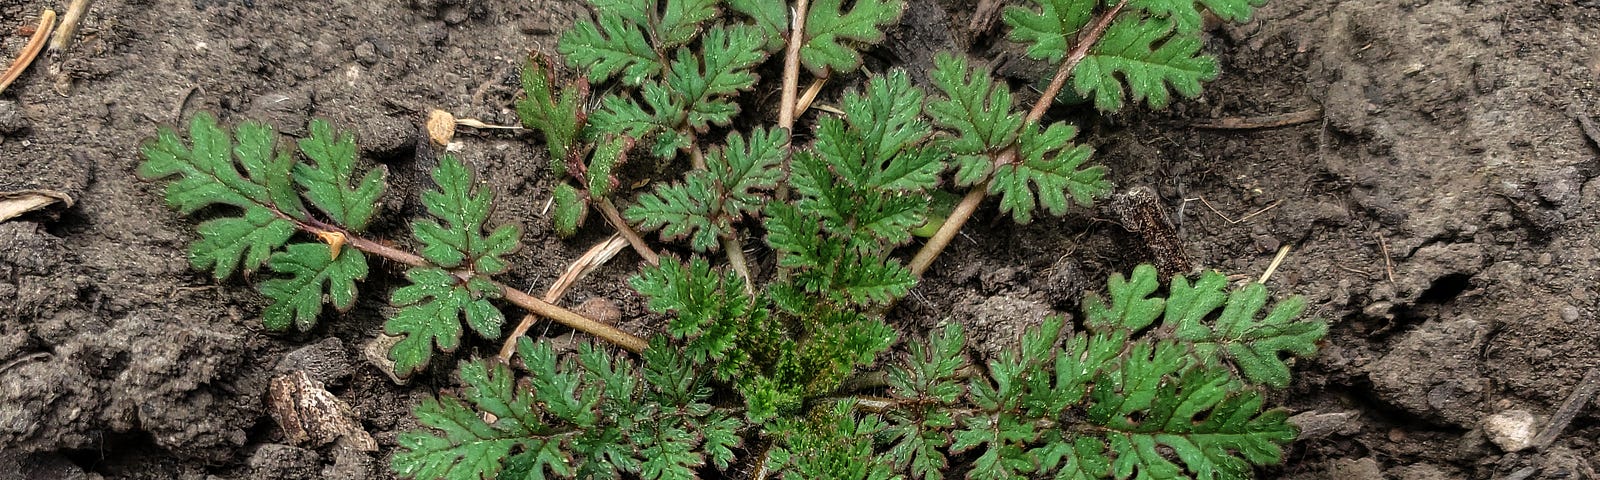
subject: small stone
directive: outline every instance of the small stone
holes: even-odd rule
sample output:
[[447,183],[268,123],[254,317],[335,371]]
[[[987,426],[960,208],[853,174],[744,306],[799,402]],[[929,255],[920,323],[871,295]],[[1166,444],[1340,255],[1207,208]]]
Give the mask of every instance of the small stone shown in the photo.
[[398,375],[395,368],[395,362],[388,357],[388,353],[392,347],[405,338],[401,336],[395,336],[379,333],[374,339],[363,346],[363,356],[365,360],[389,377],[394,384],[403,386],[408,384],[409,380]]
[[354,371],[352,363],[341,341],[333,336],[317,343],[300,348],[285,355],[274,368],[278,372],[289,372],[302,369],[314,380],[330,385],[342,384]]
[[371,41],[364,41],[355,47],[354,52],[357,61],[369,66],[376,63],[379,59],[376,46]]
[[1507,452],[1517,452],[1531,447],[1537,432],[1536,420],[1533,414],[1525,410],[1507,410],[1492,415],[1485,420],[1482,428],[1492,442]]
[[22,131],[28,127],[28,122],[21,112],[18,103],[12,100],[0,100],[0,135],[11,135]]

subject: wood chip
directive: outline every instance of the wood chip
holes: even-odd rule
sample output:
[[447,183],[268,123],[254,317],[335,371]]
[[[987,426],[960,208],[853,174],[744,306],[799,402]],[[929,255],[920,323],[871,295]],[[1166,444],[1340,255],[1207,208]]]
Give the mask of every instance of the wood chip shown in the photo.
[[311,379],[305,371],[298,370],[273,378],[269,390],[268,407],[273,417],[283,430],[286,440],[292,445],[314,449],[336,441],[342,447],[364,452],[372,452],[377,450],[376,440],[364,430],[349,406],[324,388],[322,383]]

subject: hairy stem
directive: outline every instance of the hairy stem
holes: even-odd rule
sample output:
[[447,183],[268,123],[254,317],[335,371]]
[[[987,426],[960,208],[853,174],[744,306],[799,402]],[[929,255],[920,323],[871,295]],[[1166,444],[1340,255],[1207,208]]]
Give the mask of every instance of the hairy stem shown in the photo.
[[643,238],[625,221],[612,201],[608,198],[602,198],[597,202],[597,206],[605,218],[645,261],[651,265],[658,265],[660,260],[659,255],[652,250],[645,242]]
[[[1024,128],[1040,120],[1053,102],[1077,65],[1086,57],[1089,50],[1100,38],[1118,13],[1126,6],[1128,0],[1122,0],[1098,17],[1091,28],[1079,36],[1078,42],[1059,67],[1051,82],[1030,110],[1024,123]],[[936,232],[911,260],[909,267],[914,276],[921,277],[970,218],[987,195],[989,184],[987,180],[972,187]],[[995,156],[994,163],[1000,165],[1015,162],[1017,152],[1014,147],[1003,150]]]

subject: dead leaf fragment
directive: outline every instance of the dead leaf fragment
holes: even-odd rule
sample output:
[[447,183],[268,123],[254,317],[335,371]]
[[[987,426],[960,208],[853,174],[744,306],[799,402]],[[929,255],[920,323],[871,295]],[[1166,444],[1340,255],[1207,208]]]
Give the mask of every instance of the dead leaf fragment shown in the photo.
[[52,190],[24,190],[0,192],[0,223],[29,212],[42,209],[59,203],[64,207],[70,207],[74,203],[71,197],[64,193]]
[[348,405],[325,389],[322,383],[311,379],[304,370],[297,370],[274,378],[269,387],[268,407],[273,417],[284,431],[285,438],[291,445],[313,448],[320,447],[336,441],[343,447],[365,452],[377,451],[376,440],[363,429]]

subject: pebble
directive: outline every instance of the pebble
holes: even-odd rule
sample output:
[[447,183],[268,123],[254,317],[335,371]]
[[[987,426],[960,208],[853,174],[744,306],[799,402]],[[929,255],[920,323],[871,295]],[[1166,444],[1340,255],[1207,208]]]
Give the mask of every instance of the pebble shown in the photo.
[[0,100],[0,135],[11,135],[20,132],[28,127],[27,119],[23,116],[17,102],[13,100]]
[[1517,452],[1531,447],[1534,439],[1538,432],[1534,415],[1525,410],[1516,409],[1503,411],[1490,416],[1483,422],[1483,429],[1491,441],[1506,452]]

